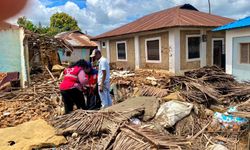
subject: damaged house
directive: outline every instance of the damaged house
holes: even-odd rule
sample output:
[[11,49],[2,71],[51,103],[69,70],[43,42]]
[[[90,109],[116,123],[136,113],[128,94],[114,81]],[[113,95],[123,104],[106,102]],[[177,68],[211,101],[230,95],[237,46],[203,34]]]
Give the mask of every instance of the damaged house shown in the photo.
[[46,68],[51,69],[53,65],[61,64],[61,62],[57,50],[60,48],[65,48],[62,42],[54,38],[39,35],[27,30],[25,30],[21,27],[7,23],[0,23],[0,49],[1,53],[0,58],[0,70],[1,76],[0,83],[0,87],[7,82],[10,82],[14,80],[20,81],[20,86],[25,87],[29,85],[30,81],[30,74],[41,72]]
[[93,41],[90,40],[91,37],[90,36],[79,31],[69,31],[67,32],[63,32],[56,35],[55,38],[59,39],[63,42],[66,47],[70,47],[68,48],[63,48],[59,49],[59,53],[61,61],[64,62],[70,62],[68,63],[79,61],[77,60],[82,59],[89,60],[89,56],[93,49],[97,48],[97,44]]
[[215,65],[225,68],[225,52],[224,47],[225,33],[224,31],[218,32],[213,32],[210,30],[233,21],[232,19],[227,18],[206,13],[198,10],[190,4],[185,4],[183,5],[164,10],[147,15],[132,22],[97,36],[92,39],[98,41],[99,48],[105,57],[107,57],[110,63],[114,63],[119,67],[135,69],[141,68],[152,69],[163,69],[175,73],[181,73],[185,71],[202,67],[208,65]]

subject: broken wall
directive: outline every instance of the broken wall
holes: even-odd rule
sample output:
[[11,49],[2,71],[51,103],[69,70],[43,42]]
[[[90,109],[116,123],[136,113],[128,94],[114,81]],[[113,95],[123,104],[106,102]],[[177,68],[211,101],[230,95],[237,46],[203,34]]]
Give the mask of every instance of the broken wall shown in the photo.
[[24,33],[23,29],[19,28],[20,29],[13,29],[1,30],[0,33],[0,53],[1,51],[0,60],[0,72],[20,72],[21,86],[24,87],[25,83],[27,80],[27,72],[26,68],[27,62],[28,60],[25,59],[25,56],[27,52],[25,52],[24,45],[23,46]]

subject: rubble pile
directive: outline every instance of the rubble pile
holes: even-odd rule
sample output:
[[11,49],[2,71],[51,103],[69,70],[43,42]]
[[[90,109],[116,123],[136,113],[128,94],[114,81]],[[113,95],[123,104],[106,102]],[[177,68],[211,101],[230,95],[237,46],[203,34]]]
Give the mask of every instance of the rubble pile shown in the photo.
[[35,120],[39,118],[48,119],[57,115],[60,114],[61,108],[63,104],[60,99],[60,93],[57,80],[51,79],[50,75],[46,73],[42,74],[32,76],[32,83],[30,87],[25,89],[10,92],[6,92],[0,93],[0,128],[7,127],[11,127],[31,120]]
[[167,95],[168,94],[168,90],[163,88],[168,80],[169,80],[169,73],[164,71],[149,70],[145,70],[125,71],[116,71],[118,70],[111,72],[111,84],[115,85],[117,89],[117,93],[114,94],[117,95],[116,101],[122,101],[128,98],[136,96],[151,96],[162,97]]
[[[62,146],[59,148],[74,149],[125,149],[143,149],[148,148],[153,149],[162,148],[168,149],[172,147],[189,148],[190,146],[190,140],[183,137],[171,136],[172,135],[167,136],[163,134],[158,133],[149,128],[141,128],[128,122],[133,116],[138,116],[142,114],[143,109],[139,110],[134,110],[127,112],[108,112],[110,111],[88,112],[83,110],[79,110],[72,113],[73,114],[66,115],[62,117],[57,117],[60,119],[55,119],[52,123],[58,130],[58,135],[66,135],[68,140],[72,141],[72,138],[75,138],[75,142],[70,143],[66,146]],[[77,137],[73,136],[77,132]],[[67,136],[72,134],[72,137]]]
[[59,94],[58,84],[60,80],[51,74],[42,74],[34,76],[32,80],[32,84],[29,88],[8,93],[0,93],[0,127],[4,127],[15,126],[22,123],[39,118],[43,118],[51,124],[57,131],[57,135],[62,135],[67,139],[68,143],[57,147],[60,149],[141,149],[192,149],[197,150],[217,147],[230,150],[243,149],[249,149],[249,109],[250,87],[249,83],[239,83],[230,75],[225,74],[222,70],[216,67],[205,67],[197,70],[186,72],[184,76],[171,76],[167,73],[147,70],[129,71],[113,71],[111,81],[113,85],[116,84],[116,93],[114,90],[114,95],[118,94],[123,99],[122,103],[117,101],[110,107],[97,111],[78,110],[66,115],[61,114],[62,103]]
[[31,73],[32,74],[41,72],[41,71],[45,65],[46,66],[51,70],[54,65],[61,64],[60,57],[59,59],[58,53],[58,49],[63,48],[69,49],[71,52],[73,48],[68,47],[64,42],[59,40],[55,38],[44,35],[40,35],[27,30],[25,30],[25,38],[27,41],[27,46],[29,50],[29,65]]
[[188,101],[200,103],[205,104],[209,106],[213,104],[218,104],[229,105],[233,102],[245,101],[250,98],[250,84],[244,83],[238,83],[232,76],[227,74],[219,68],[215,66],[211,67],[206,67],[193,71],[186,72],[184,76],[175,76],[171,77],[168,88],[169,88],[173,91],[180,90],[182,96],[186,98]]

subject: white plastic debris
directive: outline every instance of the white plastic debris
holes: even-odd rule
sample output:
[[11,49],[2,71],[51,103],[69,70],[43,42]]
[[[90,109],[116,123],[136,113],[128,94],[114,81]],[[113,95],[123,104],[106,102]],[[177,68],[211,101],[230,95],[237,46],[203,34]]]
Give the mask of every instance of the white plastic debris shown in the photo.
[[132,124],[137,125],[141,125],[141,121],[137,118],[131,118],[130,121]]
[[228,148],[220,144],[213,144],[215,145],[211,145],[205,150],[228,150]]
[[185,102],[177,101],[178,100],[173,100],[168,102],[167,102],[162,105],[161,106],[158,111],[156,115],[155,120],[157,122],[161,125],[167,128],[170,127],[174,126],[176,122],[180,120],[190,114],[191,111],[193,107],[193,104]]

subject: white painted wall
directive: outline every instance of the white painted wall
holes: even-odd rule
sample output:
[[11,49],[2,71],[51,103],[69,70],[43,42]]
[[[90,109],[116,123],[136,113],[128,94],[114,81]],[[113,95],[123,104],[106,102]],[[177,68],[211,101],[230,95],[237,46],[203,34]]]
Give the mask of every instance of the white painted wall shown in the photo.
[[139,44],[140,46],[139,41],[139,37],[137,36],[134,37],[135,51],[135,68],[138,69],[140,68],[140,53]]
[[110,62],[110,48],[109,39],[108,41],[107,39],[106,44],[107,58],[108,62]]
[[201,32],[201,43],[200,48],[201,46],[200,53],[200,57],[201,59],[200,60],[201,64],[200,62],[200,67],[203,67],[207,65],[206,61],[207,63],[207,55],[206,57],[207,49],[207,42],[203,42],[202,39],[202,35],[206,35],[206,30],[203,29],[199,32]]
[[88,49],[80,48],[82,49],[78,48],[80,49],[74,49],[72,53],[71,52],[71,56],[66,56],[66,52],[61,56],[60,57],[61,61],[74,62],[78,61],[80,59],[90,60],[89,59],[90,50]]
[[226,73],[230,74],[234,73],[232,72],[233,68],[233,64],[232,66],[233,62],[233,38],[238,37],[250,36],[250,28],[244,28],[242,29],[238,29],[230,30],[226,31],[226,52],[225,50],[226,54]]
[[[21,54],[20,52],[21,58],[21,68],[20,77],[21,85],[23,88],[27,86],[26,85],[25,83],[28,81],[28,77],[27,73],[28,74],[27,69],[28,65],[27,67],[26,65],[30,64],[25,62],[30,60],[29,59],[28,57],[25,57],[25,54],[28,52],[25,52],[24,45],[24,40],[25,36],[24,33],[24,29],[20,28],[19,32],[20,40],[20,48]],[[28,50],[27,48],[26,50]]]
[[177,28],[169,30],[169,49],[170,47],[169,56],[169,71],[173,73],[177,73],[180,72],[180,29]]
[[101,50],[101,42],[99,41],[95,42],[97,43],[97,46],[98,50]]

